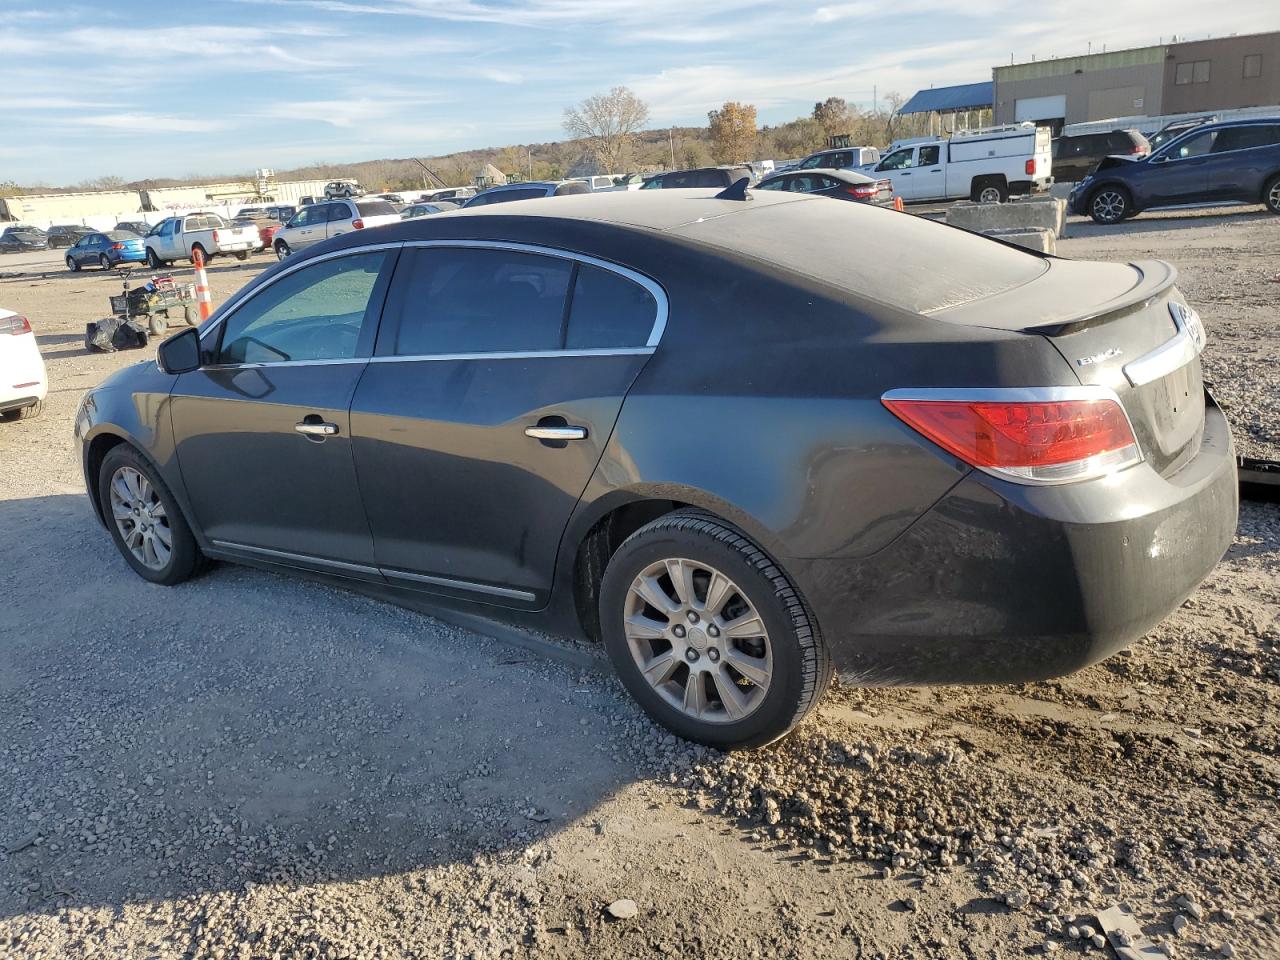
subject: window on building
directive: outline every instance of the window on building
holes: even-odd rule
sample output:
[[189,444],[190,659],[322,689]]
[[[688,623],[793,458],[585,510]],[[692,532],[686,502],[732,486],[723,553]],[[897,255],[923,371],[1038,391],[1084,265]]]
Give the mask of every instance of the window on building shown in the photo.
[[1243,77],[1248,79],[1261,77],[1261,68],[1262,58],[1261,54],[1246,55],[1243,59]]
[[1188,85],[1194,83],[1207,83],[1210,79],[1210,61],[1206,60],[1190,61],[1177,64],[1175,71],[1175,85]]

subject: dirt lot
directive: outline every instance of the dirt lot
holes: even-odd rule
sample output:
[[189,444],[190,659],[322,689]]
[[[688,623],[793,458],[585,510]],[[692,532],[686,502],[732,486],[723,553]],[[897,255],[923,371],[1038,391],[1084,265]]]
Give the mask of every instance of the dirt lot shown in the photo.
[[[0,957],[256,958],[281,957],[986,957],[1112,955],[1092,942],[1098,909],[1125,902],[1168,957],[1280,957],[1280,505],[1244,504],[1236,545],[1196,595],[1133,649],[1067,679],[1013,688],[862,690],[837,686],[816,718],[774,749],[728,756],[677,742],[646,721],[596,659],[531,637],[518,646],[327,586],[224,565],[177,589],[154,588],[132,576],[88,511],[70,432],[76,399],[110,371],[153,354],[87,355],[80,336],[119,281],[96,274],[49,273],[0,257],[0,304],[27,313],[39,333],[53,387],[43,418],[0,425],[0,548],[11,572],[0,617]],[[1171,259],[1211,331],[1205,364],[1246,451],[1280,457],[1280,219],[1248,212],[1146,216],[1107,231],[1076,220],[1058,252],[1071,257]],[[262,256],[247,264],[215,263],[210,281],[222,299],[270,261]],[[634,900],[636,915],[613,918],[606,905]]]

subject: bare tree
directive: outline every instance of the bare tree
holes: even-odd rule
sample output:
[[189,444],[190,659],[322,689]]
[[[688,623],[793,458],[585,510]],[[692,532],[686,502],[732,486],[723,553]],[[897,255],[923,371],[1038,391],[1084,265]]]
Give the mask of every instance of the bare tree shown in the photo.
[[625,86],[615,86],[607,93],[590,96],[575,107],[566,108],[563,125],[569,136],[585,140],[594,158],[607,173],[612,174],[621,167],[623,158],[635,134],[648,122],[648,106]]
[[734,163],[747,161],[756,144],[757,134],[755,106],[731,101],[724,104],[721,109],[709,111],[709,134],[713,142],[716,159],[722,163]]
[[818,122],[827,136],[849,132],[848,127],[851,116],[851,111],[847,102],[842,98],[834,96],[815,104],[812,113],[812,119]]

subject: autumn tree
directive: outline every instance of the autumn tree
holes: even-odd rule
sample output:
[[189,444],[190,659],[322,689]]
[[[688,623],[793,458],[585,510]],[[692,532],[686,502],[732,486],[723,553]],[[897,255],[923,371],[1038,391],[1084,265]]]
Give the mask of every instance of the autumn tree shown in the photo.
[[709,112],[709,134],[713,144],[713,151],[718,162],[725,163],[747,162],[755,148],[757,138],[756,109],[754,105],[729,101],[720,108]]
[[630,146],[634,136],[648,121],[648,106],[625,86],[616,86],[606,93],[588,97],[575,107],[566,108],[563,125],[568,136],[584,140],[596,161],[607,173],[612,174],[621,168],[624,155]]
[[842,98],[832,96],[821,102],[815,103],[812,113],[812,119],[820,125],[827,136],[848,132],[848,128],[852,112],[847,102]]

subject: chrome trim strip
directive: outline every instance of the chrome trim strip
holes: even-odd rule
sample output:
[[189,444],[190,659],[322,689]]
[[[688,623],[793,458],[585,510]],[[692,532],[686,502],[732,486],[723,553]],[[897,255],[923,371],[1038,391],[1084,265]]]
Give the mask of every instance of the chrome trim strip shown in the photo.
[[1045,476],[1033,476],[1023,471],[1028,468],[1000,468],[976,466],[972,468],[1003,480],[1034,486],[1047,486],[1092,479],[1141,463],[1145,458],[1128,412],[1114,390],[1099,384],[1049,387],[953,388],[898,388],[887,391],[881,396],[882,401],[888,400],[1021,402],[1043,402],[1103,400],[1114,402],[1122,412],[1135,442],[1131,446],[1076,462],[1079,473],[1067,476],[1053,476],[1054,470],[1047,470]]
[[438,239],[434,240],[409,240],[404,242],[404,247],[454,247],[508,250],[545,255],[589,264],[625,277],[645,288],[654,297],[657,307],[655,321],[646,343],[647,347],[656,347],[660,341],[668,319],[669,303],[665,290],[654,280],[627,267],[578,252],[542,245],[510,241],[459,239]]
[[1168,306],[1177,331],[1174,337],[1142,356],[1124,365],[1123,371],[1132,386],[1138,387],[1151,383],[1168,375],[1196,359],[1204,347],[1205,335],[1203,324],[1197,312],[1193,309],[1177,302],[1171,302]]
[[537,598],[533,592],[441,577],[407,572],[383,568],[381,571],[385,577],[425,583],[455,589],[532,602]]
[[430,361],[533,359],[547,358],[652,355],[656,349],[652,347],[639,347],[635,348],[610,348],[556,351],[496,352],[461,354],[436,354],[372,357],[367,360],[371,363],[389,363]]
[[210,540],[214,546],[260,555],[266,558],[274,558],[304,562],[320,566],[353,571],[379,576],[380,571],[375,567],[366,565],[333,560],[306,555],[219,540]]
[[305,366],[366,364],[370,358],[348,358],[340,359],[300,360],[249,362],[239,364],[211,364],[202,366],[200,370],[226,370]]

